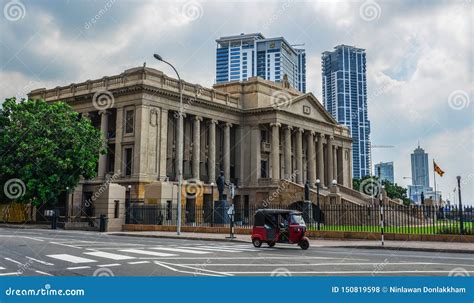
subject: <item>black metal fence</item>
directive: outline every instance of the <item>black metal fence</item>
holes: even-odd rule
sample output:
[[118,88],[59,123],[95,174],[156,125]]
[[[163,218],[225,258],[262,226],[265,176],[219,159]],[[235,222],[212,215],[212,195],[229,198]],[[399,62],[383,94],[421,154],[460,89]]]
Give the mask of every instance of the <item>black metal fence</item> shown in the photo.
[[[346,203],[335,205],[323,205],[319,208],[314,204],[310,206],[296,203],[292,208],[303,212],[304,219],[309,230],[342,231],[377,232],[381,231],[381,212],[383,211],[385,233],[432,234],[457,234],[474,235],[474,211],[472,206],[465,206],[461,211],[456,207],[439,207],[423,205],[415,205],[411,206],[397,205],[384,206],[376,205],[367,205],[363,206]],[[176,226],[177,216],[177,207],[135,203],[131,203],[126,212],[126,224],[163,225]],[[230,223],[230,217],[227,213],[229,208],[224,206],[210,207],[183,205],[181,217],[183,226],[227,227]],[[253,216],[257,208],[251,206],[243,207],[235,207],[234,227],[251,228],[253,225]],[[278,205],[272,205],[271,208],[285,208]]]

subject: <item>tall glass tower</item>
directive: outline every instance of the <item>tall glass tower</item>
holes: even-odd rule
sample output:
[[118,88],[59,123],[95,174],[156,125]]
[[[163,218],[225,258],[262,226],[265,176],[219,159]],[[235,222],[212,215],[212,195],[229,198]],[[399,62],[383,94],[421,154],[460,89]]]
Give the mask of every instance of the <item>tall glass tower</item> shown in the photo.
[[266,38],[260,33],[254,34],[243,34],[232,36],[222,37],[216,40],[217,44],[216,55],[216,83],[232,81],[243,81],[254,76],[258,76],[264,79],[278,82],[282,80],[285,73],[292,87],[302,92],[306,92],[306,63],[305,50],[291,46],[283,37],[270,38]]
[[354,178],[360,179],[365,176],[371,174],[370,131],[370,123],[368,119],[367,100],[366,73],[366,57],[365,50],[345,45],[340,45],[335,47],[333,52],[326,51],[322,55],[322,89],[324,106],[339,123],[349,127],[351,132],[353,143],[352,149],[353,157],[352,173]]
[[412,185],[417,186],[421,186],[425,188],[429,188],[429,176],[428,159],[428,155],[418,144],[418,146],[411,155],[411,165],[412,181]]

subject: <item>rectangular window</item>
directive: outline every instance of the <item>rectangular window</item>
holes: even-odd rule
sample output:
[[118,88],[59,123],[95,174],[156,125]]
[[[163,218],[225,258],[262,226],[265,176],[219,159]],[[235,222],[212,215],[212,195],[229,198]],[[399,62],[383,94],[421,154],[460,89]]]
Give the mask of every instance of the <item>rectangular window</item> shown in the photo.
[[132,148],[125,148],[125,176],[131,176],[132,172],[132,168],[133,154]]
[[119,200],[114,200],[114,218],[119,218]]
[[261,178],[268,178],[267,169],[267,164],[268,164],[266,160],[261,160]]
[[125,133],[133,133],[134,129],[134,110],[128,110],[126,111],[125,128]]

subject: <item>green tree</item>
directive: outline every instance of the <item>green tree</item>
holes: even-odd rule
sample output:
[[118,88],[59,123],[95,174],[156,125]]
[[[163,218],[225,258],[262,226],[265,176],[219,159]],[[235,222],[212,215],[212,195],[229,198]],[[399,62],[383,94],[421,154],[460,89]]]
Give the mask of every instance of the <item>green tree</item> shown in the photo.
[[83,118],[68,105],[62,102],[57,102],[49,104],[42,100],[21,100],[18,104],[15,98],[9,98],[4,102],[0,111],[0,202],[14,201],[26,203],[31,202],[36,205],[49,203],[55,204],[59,195],[68,188],[72,189],[78,184],[81,175],[88,180],[96,175],[96,164],[100,153],[106,152],[103,146],[103,140],[100,133],[87,118]]
[[392,199],[401,199],[405,205],[409,205],[411,202],[407,195],[407,189],[404,188],[396,184],[394,184],[386,180],[380,182],[378,176],[366,176],[361,179],[353,178],[353,189],[364,192],[365,194],[369,194],[364,191],[364,184],[368,184],[369,182],[375,186],[384,186],[386,192],[388,197]]

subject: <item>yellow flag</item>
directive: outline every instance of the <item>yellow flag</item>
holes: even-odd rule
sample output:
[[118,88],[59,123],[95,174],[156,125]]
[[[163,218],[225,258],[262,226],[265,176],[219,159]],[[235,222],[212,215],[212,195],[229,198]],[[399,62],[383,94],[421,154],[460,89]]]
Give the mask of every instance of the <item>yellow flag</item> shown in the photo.
[[445,172],[436,164],[437,163],[433,161],[434,169],[434,170],[438,175],[442,177],[443,176]]

